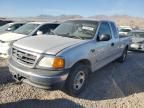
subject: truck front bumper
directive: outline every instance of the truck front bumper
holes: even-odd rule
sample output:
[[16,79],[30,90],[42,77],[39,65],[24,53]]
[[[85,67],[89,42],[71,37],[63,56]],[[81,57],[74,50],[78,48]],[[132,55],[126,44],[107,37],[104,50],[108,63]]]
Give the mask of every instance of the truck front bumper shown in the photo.
[[22,66],[17,63],[15,63],[10,57],[9,60],[9,69],[13,76],[15,80],[21,81],[29,84],[30,85],[35,86],[39,88],[48,89],[54,88],[59,89],[63,87],[66,79],[67,79],[68,73],[69,73],[69,69],[60,70],[56,71],[52,70],[34,69],[27,68]]

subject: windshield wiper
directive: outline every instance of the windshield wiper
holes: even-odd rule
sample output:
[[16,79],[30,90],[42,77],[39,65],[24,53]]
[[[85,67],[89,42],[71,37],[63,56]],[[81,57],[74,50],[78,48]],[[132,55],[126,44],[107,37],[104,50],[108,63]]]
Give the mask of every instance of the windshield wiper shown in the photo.
[[82,39],[82,37],[73,35],[69,35],[70,38],[73,38]]
[[64,33],[66,34],[57,34],[57,35],[65,37],[68,37],[69,35],[69,33]]
[[56,35],[64,37],[73,38],[82,39],[82,37],[73,35],[68,35],[71,33],[67,33],[63,34],[56,34]]

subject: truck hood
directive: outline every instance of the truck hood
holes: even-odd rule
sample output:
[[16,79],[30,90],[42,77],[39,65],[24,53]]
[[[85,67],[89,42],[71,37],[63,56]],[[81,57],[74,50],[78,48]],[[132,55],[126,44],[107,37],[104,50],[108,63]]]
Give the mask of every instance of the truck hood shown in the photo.
[[0,35],[6,33],[10,32],[8,31],[0,31]]
[[50,54],[55,55],[62,50],[68,47],[79,43],[85,41],[83,40],[70,38],[58,36],[52,35],[45,35],[41,36],[31,37],[26,38],[16,41],[13,45],[16,47],[27,50],[39,53]]
[[17,40],[21,38],[26,37],[28,35],[19,34],[11,32],[6,33],[0,35],[0,40],[3,41],[7,42]]

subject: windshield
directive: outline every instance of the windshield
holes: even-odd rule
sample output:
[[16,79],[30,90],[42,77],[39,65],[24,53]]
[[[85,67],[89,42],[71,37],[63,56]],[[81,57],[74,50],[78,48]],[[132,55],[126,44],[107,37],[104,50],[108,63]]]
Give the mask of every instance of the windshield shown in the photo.
[[13,32],[26,35],[28,35],[40,25],[38,24],[26,24],[22,26]]
[[144,32],[131,32],[127,35],[130,36],[137,37],[144,38]]
[[9,24],[6,24],[0,27],[0,31],[5,31],[9,28],[11,24],[7,23]]
[[61,36],[72,38],[87,39],[92,39],[94,36],[96,31],[97,25],[98,27],[98,22],[94,21],[68,21],[64,23],[59,26],[54,30],[54,34]]

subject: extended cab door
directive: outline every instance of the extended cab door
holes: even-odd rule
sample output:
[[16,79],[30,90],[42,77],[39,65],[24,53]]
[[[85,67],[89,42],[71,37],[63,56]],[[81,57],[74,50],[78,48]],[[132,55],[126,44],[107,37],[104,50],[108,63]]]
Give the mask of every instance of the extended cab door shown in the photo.
[[[112,54],[113,56],[113,51],[114,47],[112,46],[114,46],[113,39],[111,31],[110,24],[107,22],[102,22],[100,25],[97,35],[96,41],[95,52],[94,51],[95,55],[95,61],[96,59],[95,66],[95,70],[102,67],[103,66],[107,64],[113,60]],[[103,35],[101,34],[105,34],[110,36],[110,39],[106,41],[100,41],[98,40],[99,36]]]
[[121,52],[120,44],[121,46],[119,35],[118,30],[116,26],[112,21],[110,24],[111,25],[111,29],[113,38],[113,54],[116,58],[120,56],[122,51]]

